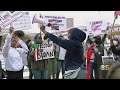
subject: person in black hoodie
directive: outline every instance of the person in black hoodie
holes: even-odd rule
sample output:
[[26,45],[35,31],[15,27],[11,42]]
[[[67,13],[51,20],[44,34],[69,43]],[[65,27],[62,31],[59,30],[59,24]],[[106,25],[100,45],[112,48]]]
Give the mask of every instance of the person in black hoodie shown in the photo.
[[113,54],[118,55],[119,56],[117,61],[120,61],[120,42],[118,38],[114,38],[114,40],[111,36],[110,41],[110,46]]
[[68,36],[69,40],[66,40],[65,38],[65,40],[58,37],[54,35],[49,33],[45,30],[45,26],[41,24],[40,27],[40,29],[48,38],[61,47],[62,47],[67,50],[65,57],[65,63],[66,61],[65,65],[65,69],[66,71],[70,70],[74,70],[79,68],[80,66],[81,68],[81,69],[78,74],[74,79],[86,79],[86,74],[85,65],[84,50],[82,43],[85,39],[86,37],[86,33],[81,30],[77,28],[72,28],[68,30]]

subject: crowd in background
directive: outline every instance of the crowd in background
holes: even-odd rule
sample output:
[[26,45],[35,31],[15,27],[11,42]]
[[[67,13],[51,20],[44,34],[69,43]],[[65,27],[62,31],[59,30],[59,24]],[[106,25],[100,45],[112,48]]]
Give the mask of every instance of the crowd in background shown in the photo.
[[[44,35],[43,37],[41,33],[39,33],[34,36],[30,36],[27,41],[23,41],[24,33],[24,32],[20,30],[15,32],[13,27],[9,27],[9,34],[7,35],[2,48],[2,54],[4,58],[5,62],[5,71],[3,70],[1,66],[1,61],[0,64],[0,78],[4,77],[3,71],[5,74],[5,78],[10,79],[23,79],[23,75],[24,67],[27,66],[29,70],[29,79],[59,79],[60,72],[62,72],[62,79],[120,79],[119,71],[120,69],[120,43],[120,39],[112,36],[111,33],[102,35],[97,35],[92,38],[90,36],[86,37],[86,33],[81,30],[77,28],[71,28],[67,31],[68,35],[66,36],[65,36],[61,33],[57,36],[50,33],[46,30],[44,25],[40,25],[40,31],[45,34]],[[52,43],[53,42],[54,43],[54,47],[53,49],[55,57],[54,58],[44,59],[36,61],[35,58],[35,52],[39,47],[39,45],[44,44]],[[103,65],[102,56],[106,55],[105,54],[105,49],[106,51],[108,56],[113,54],[114,60],[115,61],[110,61],[104,64],[105,65],[109,65],[108,70],[101,70],[101,65]],[[110,41],[110,45],[109,49],[106,48],[104,44],[104,43],[107,37]],[[61,50],[62,52],[63,58],[59,58],[60,52]],[[84,41],[87,37],[87,41],[85,43]],[[1,38],[0,40],[0,46],[1,44]],[[115,57],[118,56],[117,58]]]

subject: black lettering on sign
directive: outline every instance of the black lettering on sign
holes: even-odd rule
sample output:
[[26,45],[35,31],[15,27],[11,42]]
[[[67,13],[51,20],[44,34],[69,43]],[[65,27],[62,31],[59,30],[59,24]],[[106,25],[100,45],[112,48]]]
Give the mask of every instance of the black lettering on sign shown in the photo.
[[46,52],[43,52],[42,56],[44,57],[48,57],[47,56]]
[[54,56],[54,49],[51,53],[50,51],[50,57],[53,56]]
[[41,52],[38,52],[38,61],[41,57]]
[[[52,46],[52,42],[51,44],[44,44],[41,46],[42,50],[43,48],[47,48]],[[41,47],[39,47],[39,48],[40,48]]]
[[43,58],[47,57],[51,57],[54,56],[54,51],[50,52],[43,52],[42,54]]
[[53,44],[48,44],[48,47],[51,47],[52,45]]
[[40,53],[43,52],[43,51],[44,50],[39,48],[39,51]]

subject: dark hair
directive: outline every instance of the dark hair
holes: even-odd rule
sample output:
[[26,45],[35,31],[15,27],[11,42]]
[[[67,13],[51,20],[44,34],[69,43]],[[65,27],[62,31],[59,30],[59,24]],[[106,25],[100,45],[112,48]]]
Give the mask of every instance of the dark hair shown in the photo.
[[48,38],[45,34],[44,39],[44,40],[48,39]]
[[18,36],[20,38],[24,37],[24,32],[20,30],[16,31],[14,31],[14,34]]

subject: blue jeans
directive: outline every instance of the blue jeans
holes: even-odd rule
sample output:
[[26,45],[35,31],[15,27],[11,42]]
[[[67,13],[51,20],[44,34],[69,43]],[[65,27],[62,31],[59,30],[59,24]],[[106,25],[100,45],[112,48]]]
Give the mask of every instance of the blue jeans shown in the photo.
[[86,66],[85,65],[81,65],[81,69],[78,74],[76,78],[77,79],[86,79],[87,69],[86,71]]
[[90,78],[93,79],[94,79],[93,74],[93,70],[94,70],[93,66],[94,62],[90,62]]
[[60,70],[62,69],[62,77],[64,80],[63,74],[64,76],[65,70],[65,60],[58,60],[57,63],[57,68],[56,79],[59,79]]
[[47,77],[48,73],[48,71],[44,70],[39,70],[41,71],[33,71],[33,72],[34,79],[47,79],[48,75]]

